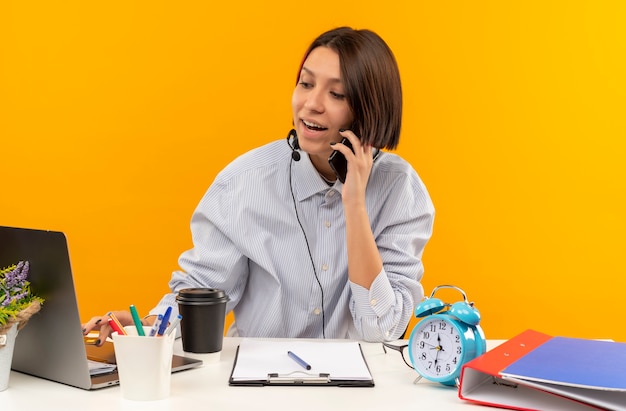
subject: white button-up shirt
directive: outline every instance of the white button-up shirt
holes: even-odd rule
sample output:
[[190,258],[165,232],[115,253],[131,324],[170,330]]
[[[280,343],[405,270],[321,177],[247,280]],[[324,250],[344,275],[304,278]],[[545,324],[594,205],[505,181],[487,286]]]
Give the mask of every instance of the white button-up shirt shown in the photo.
[[371,227],[383,262],[383,268],[368,290],[349,281],[344,212],[341,197],[342,184],[338,181],[331,187],[322,179],[304,152],[298,162],[291,159],[291,150],[283,139],[255,149],[239,157],[219,173],[193,213],[191,228],[194,247],[181,255],[179,261],[181,271],[174,272],[169,283],[172,293],[165,295],[152,314],[163,312],[168,305],[176,307],[175,297],[177,290],[193,287],[208,287],[223,289],[230,298],[226,310],[234,310],[235,320],[230,335],[253,337],[349,338],[370,341],[395,340],[404,332],[416,305],[424,295],[420,280],[423,274],[422,253],[432,233],[434,209],[426,188],[412,167],[396,154],[381,153],[374,163],[366,192],[366,204]]

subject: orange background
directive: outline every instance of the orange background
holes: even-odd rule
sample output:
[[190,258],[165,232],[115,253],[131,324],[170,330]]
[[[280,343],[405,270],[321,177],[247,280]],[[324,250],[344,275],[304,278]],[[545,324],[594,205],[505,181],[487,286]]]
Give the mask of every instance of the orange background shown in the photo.
[[[399,62],[405,95],[404,125],[398,153],[411,162],[427,184],[437,210],[434,235],[426,250],[424,284],[427,294],[438,284],[454,284],[463,288],[482,313],[487,338],[508,338],[530,327],[549,334],[626,340],[626,326],[621,310],[626,280],[623,260],[626,228],[626,30],[626,3],[619,1],[395,1],[320,1],[270,6],[263,2],[152,1],[62,2],[10,0],[0,2],[0,224],[65,231],[69,240],[82,319],[133,303],[145,314],[167,290],[167,282],[181,252],[190,246],[189,221],[193,210],[218,171],[240,153],[286,135],[291,125],[290,97],[303,51],[316,34],[339,25],[374,29],[388,41]],[[442,292],[441,298],[452,303],[461,296]]]

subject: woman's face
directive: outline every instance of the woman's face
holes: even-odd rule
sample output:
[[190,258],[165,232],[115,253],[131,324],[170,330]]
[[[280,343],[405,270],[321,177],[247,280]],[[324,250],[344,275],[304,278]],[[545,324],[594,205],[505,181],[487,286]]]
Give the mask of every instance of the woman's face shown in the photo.
[[335,51],[327,47],[318,47],[310,52],[303,65],[299,80],[293,93],[292,100],[293,119],[301,149],[309,154],[316,167],[328,167],[327,159],[333,151],[329,143],[340,141],[339,129],[349,129],[353,121],[353,116],[344,93],[344,88],[341,80],[339,56]]

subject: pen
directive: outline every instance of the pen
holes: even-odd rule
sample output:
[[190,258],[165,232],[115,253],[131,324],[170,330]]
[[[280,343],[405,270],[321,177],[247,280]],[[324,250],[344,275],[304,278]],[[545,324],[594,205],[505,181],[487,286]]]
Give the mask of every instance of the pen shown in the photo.
[[119,321],[111,311],[107,314],[109,317],[108,322],[112,329],[118,333],[120,335],[128,335]]
[[163,315],[162,314],[158,314],[157,318],[154,323],[149,334],[150,338],[151,337],[155,336],[157,332],[160,327],[163,317]]
[[168,327],[166,331],[165,330],[165,335],[169,335],[175,330],[178,325],[178,324],[182,318],[182,315],[179,314],[171,323]]
[[158,336],[162,336],[164,333],[169,323],[169,319],[171,314],[172,309],[171,305],[169,308],[168,306],[163,316],[162,321],[158,330],[157,335]]
[[134,305],[130,305],[130,311],[139,336],[145,336],[145,333],[143,328],[143,324],[142,324],[140,319],[136,308]]
[[310,365],[294,353],[292,351],[288,351],[287,353],[290,358],[291,358],[304,368],[308,370],[310,370],[311,369],[311,365]]

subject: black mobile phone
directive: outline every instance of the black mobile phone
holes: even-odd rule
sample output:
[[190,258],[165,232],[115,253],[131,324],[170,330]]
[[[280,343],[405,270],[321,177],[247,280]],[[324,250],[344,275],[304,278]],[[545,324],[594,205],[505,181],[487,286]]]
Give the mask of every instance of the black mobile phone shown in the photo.
[[[328,160],[331,167],[339,180],[343,183],[345,183],[346,176],[347,172],[347,161],[344,155],[340,151],[335,150],[331,155]],[[341,143],[347,146],[354,152],[351,142],[345,137],[341,139]],[[377,148],[373,148],[373,156],[375,161],[381,151]]]
[[[339,180],[343,183],[345,183],[346,176],[347,172],[347,161],[344,155],[340,151],[334,150],[334,151],[329,158],[328,161],[331,167]],[[348,147],[354,152],[351,142],[345,137],[340,142]]]

